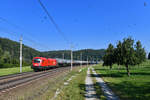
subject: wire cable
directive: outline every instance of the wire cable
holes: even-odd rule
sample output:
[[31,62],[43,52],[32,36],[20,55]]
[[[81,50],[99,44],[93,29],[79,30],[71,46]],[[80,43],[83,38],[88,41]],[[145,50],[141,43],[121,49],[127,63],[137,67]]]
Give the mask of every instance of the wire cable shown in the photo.
[[[8,24],[16,29],[24,32],[23,33],[30,33],[30,32],[26,32],[23,28],[11,22],[4,18],[2,17],[0,17],[0,20]],[[31,38],[29,38],[30,36],[25,36],[24,34],[23,36],[27,41],[31,42],[33,45],[36,45],[36,47],[40,47],[41,46],[41,47],[44,47],[45,49],[51,49],[44,45],[37,42],[35,40],[33,40],[33,38],[31,39]],[[17,36],[17,32],[13,32],[13,34],[11,34],[12,33],[12,30],[11,30],[11,33],[10,32],[7,32],[7,34],[13,35],[14,36],[15,35],[15,37],[19,37]],[[22,34],[19,34],[21,36]],[[6,33],[6,32],[5,32]],[[27,35],[27,34],[26,34]]]
[[59,27],[58,25],[53,18],[44,5],[41,1],[42,0],[38,0],[39,3],[45,12],[52,23],[55,27],[58,32],[63,38],[67,43],[71,44],[71,43],[66,37],[62,31]]

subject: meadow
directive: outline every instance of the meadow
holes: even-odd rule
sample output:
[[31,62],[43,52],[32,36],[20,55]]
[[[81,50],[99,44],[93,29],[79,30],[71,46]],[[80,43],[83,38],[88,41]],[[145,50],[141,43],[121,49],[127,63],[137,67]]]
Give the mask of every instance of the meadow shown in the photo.
[[117,65],[113,65],[113,67],[111,71],[108,66],[97,65],[95,66],[94,67],[99,76],[101,76],[104,80],[115,93],[119,96],[121,100],[149,100],[150,98],[150,61],[147,60],[147,61],[138,66],[130,66],[130,71],[131,75],[132,76],[128,77],[126,70],[124,66],[120,66],[120,68],[119,70]]
[[[20,73],[20,67],[14,67],[12,68],[1,68],[0,71],[0,76],[7,75]],[[26,66],[22,67],[22,72],[28,72],[33,71],[30,66]]]

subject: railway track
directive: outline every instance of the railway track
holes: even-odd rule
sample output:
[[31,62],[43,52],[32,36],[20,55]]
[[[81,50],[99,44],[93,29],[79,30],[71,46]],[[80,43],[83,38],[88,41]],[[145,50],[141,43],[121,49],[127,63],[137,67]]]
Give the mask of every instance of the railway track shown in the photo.
[[12,75],[0,77],[0,93],[2,93],[8,91],[10,91],[8,90],[14,87],[18,87],[17,86],[25,84],[33,81],[36,80],[46,77],[50,77],[54,76],[60,72],[71,69],[68,67],[62,67],[60,68],[52,69],[47,71],[37,72],[29,72],[21,74]]

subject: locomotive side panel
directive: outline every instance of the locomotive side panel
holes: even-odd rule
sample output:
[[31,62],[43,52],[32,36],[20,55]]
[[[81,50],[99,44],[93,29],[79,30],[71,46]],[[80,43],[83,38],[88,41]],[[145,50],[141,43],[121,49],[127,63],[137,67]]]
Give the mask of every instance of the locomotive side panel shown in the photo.
[[43,57],[34,57],[32,61],[32,64],[31,68],[35,71],[44,70],[52,68],[54,68],[58,67],[57,60],[55,59],[51,59],[49,58],[47,59]]

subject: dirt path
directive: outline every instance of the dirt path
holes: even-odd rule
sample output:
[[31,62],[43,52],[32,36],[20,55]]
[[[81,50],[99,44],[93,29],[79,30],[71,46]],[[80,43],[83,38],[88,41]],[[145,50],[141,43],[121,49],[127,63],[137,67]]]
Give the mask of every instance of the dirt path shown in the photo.
[[92,67],[92,71],[94,75],[95,77],[96,75],[96,80],[99,84],[99,85],[102,89],[104,93],[105,97],[106,95],[107,100],[119,100],[119,99],[112,91],[103,80],[103,79],[99,77],[93,68]]
[[86,88],[85,86],[86,89],[85,100],[99,100],[96,94],[96,92],[94,88],[92,78],[91,77],[90,68],[88,68],[87,74],[85,82],[86,86],[85,84]]

